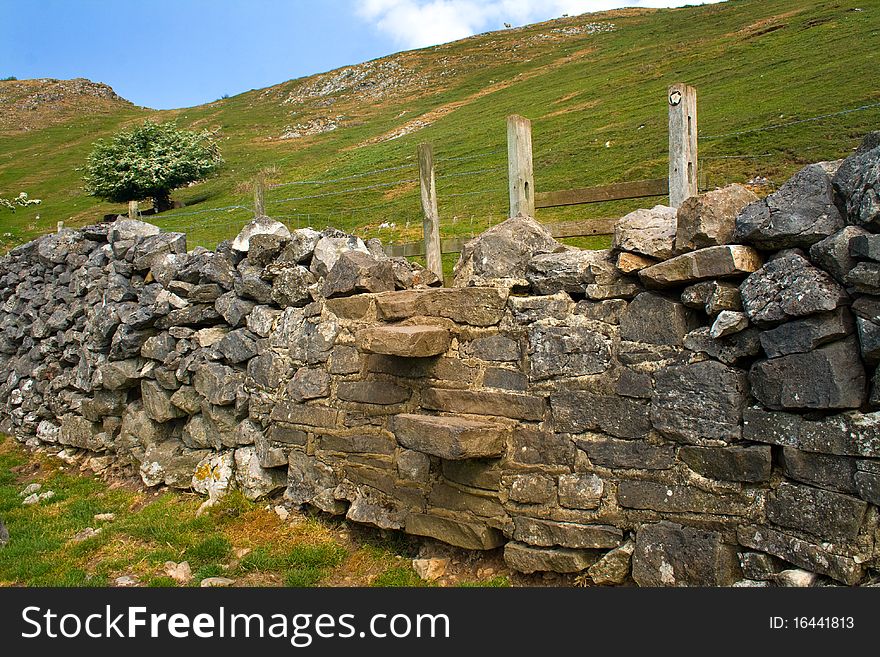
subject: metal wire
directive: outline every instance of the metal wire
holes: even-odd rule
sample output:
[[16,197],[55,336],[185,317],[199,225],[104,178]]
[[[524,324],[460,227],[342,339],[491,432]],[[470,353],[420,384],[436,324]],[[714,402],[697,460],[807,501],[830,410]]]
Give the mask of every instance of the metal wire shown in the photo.
[[403,179],[392,182],[386,183],[379,183],[372,185],[319,194],[309,195],[266,201],[266,204],[277,204],[287,202],[320,198],[348,194],[350,193],[410,183],[418,182],[417,179]]
[[332,184],[365,177],[381,173],[406,169],[415,167],[416,163],[409,163],[407,164],[371,170],[357,174],[333,179],[317,180],[300,180],[266,186],[269,190],[288,186],[299,185],[311,185]]
[[832,117],[845,115],[878,107],[880,107],[880,102],[878,102],[854,108],[807,118],[784,123],[777,124],[727,133],[712,135],[698,135],[698,139],[705,140],[718,139],[749,134],[777,129],[805,123],[817,121]]

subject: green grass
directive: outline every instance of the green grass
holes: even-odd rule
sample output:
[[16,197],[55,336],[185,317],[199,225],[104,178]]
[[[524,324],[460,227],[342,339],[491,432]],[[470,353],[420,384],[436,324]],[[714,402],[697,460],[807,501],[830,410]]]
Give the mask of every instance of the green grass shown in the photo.
[[[58,219],[77,226],[125,209],[84,196],[78,172],[93,141],[135,120],[176,118],[182,126],[221,127],[221,147],[228,166],[215,178],[174,193],[187,206],[152,219],[162,227],[188,231],[190,246],[231,238],[248,218],[248,210],[218,208],[250,204],[249,182],[259,170],[270,168],[269,183],[345,178],[376,168],[412,165],[417,144],[428,140],[434,144],[442,237],[475,235],[506,217],[505,116],[514,112],[532,118],[537,191],[664,176],[666,172],[666,87],[681,80],[699,88],[700,180],[711,187],[763,175],[778,185],[805,163],[845,156],[880,119],[880,107],[740,136],[731,133],[813,117],[880,101],[880,89],[865,82],[874,79],[880,53],[864,45],[878,40],[880,16],[873,7],[856,13],[864,1],[731,0],[713,5],[570,18],[486,35],[395,56],[415,76],[425,76],[426,86],[397,96],[377,100],[350,92],[339,93],[329,109],[316,99],[297,105],[282,102],[302,81],[292,81],[193,108],[161,112],[126,106],[31,132],[0,134],[0,197],[26,191],[44,204],[0,215],[0,234],[8,245],[53,228]],[[390,243],[419,239],[421,224],[417,186],[412,181],[416,170],[411,167],[325,185],[289,185],[267,191],[267,211],[294,227],[333,225]],[[542,222],[618,215],[662,197],[539,211]],[[278,140],[285,127],[329,115],[345,117],[337,131],[297,140]],[[364,144],[446,103],[460,103],[424,128],[394,140]],[[563,37],[551,31],[592,21],[613,21],[615,31]],[[499,169],[475,175],[451,175],[484,169]],[[336,194],[360,186],[372,189]],[[446,160],[483,154],[470,160]]]

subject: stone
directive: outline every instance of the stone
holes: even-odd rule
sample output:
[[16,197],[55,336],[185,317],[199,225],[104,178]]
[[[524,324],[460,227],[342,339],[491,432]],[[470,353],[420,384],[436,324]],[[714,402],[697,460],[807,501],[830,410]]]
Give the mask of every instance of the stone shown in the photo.
[[785,562],[771,555],[758,552],[740,552],[740,564],[744,575],[748,580],[766,581],[773,580],[779,572],[785,568]]
[[280,262],[291,262],[299,264],[304,264],[310,260],[317,244],[323,236],[321,233],[311,228],[304,228],[292,231],[288,242],[284,248],[279,258]]
[[[401,449],[397,455],[396,464],[400,479],[422,482],[426,482],[430,472],[430,457],[424,453],[412,450]],[[459,463],[457,462],[443,462],[446,463]],[[464,461],[460,463],[466,463],[469,461]]]
[[743,437],[747,440],[797,448],[804,451],[845,456],[860,456],[870,458],[880,458],[880,412],[872,413],[845,412],[818,420],[807,420],[797,414],[768,411],[757,408],[748,408],[743,411]]
[[347,252],[358,251],[369,256],[369,251],[364,243],[360,238],[353,236],[338,237],[322,236],[315,244],[309,269],[314,276],[321,278],[326,278],[342,254]]
[[866,377],[855,338],[851,338],[826,345],[809,352],[792,354],[758,362],[752,366],[749,375],[753,396],[768,408],[776,410],[793,409],[843,409],[860,407],[866,397]]
[[59,444],[77,447],[95,452],[103,451],[109,446],[105,443],[109,437],[101,429],[100,425],[89,421],[82,417],[68,412],[61,419],[61,425],[58,440]]
[[249,241],[247,255],[248,265],[262,269],[277,259],[282,250],[290,239],[280,234],[260,234],[252,235]]
[[617,498],[620,506],[633,509],[649,510],[665,513],[686,513],[709,514],[729,516],[748,515],[753,511],[754,499],[746,493],[722,492],[711,492],[689,485],[666,484],[651,481],[633,480],[624,480],[618,486]]
[[637,532],[634,552],[632,556],[632,577],[640,587],[674,586],[729,586],[741,577],[735,550],[730,546],[723,543],[721,535],[717,532],[701,530],[664,521],[656,524],[643,525]]
[[357,339],[360,350],[364,352],[414,358],[419,358],[435,356],[445,353],[449,348],[451,341],[451,336],[449,330],[440,326],[407,325],[403,326],[381,326],[364,329],[357,334]]
[[851,238],[849,242],[849,254],[856,259],[865,260],[871,260],[875,262],[880,262],[880,240],[876,239],[879,236],[864,232]]
[[501,334],[496,334],[478,338],[462,346],[462,351],[467,356],[493,362],[511,362],[518,361],[521,355],[519,344],[516,340]]
[[234,586],[236,582],[234,579],[222,577],[209,577],[201,580],[199,584],[200,588],[224,588]]
[[502,534],[496,529],[489,527],[482,523],[454,519],[426,513],[412,513],[407,516],[405,523],[405,532],[410,534],[435,538],[451,545],[472,550],[491,550],[504,544],[505,540]]
[[680,346],[685,335],[697,325],[696,317],[681,304],[655,293],[643,292],[630,302],[621,315],[620,322],[620,331],[621,339],[636,342]]
[[151,329],[138,330],[124,324],[119,326],[113,336],[110,347],[109,356],[112,360],[122,360],[133,357],[138,356],[146,340],[155,335],[155,331]]
[[731,185],[689,198],[682,203],[677,212],[677,227],[675,241],[676,252],[690,251],[707,247],[733,243],[737,216],[744,207],[759,200],[758,196],[738,183]]
[[590,250],[572,249],[560,252],[538,254],[529,260],[524,274],[534,293],[542,295],[551,295],[560,291],[578,294],[583,294],[587,285],[596,282],[595,268],[607,268],[610,263],[610,250]]
[[658,262],[656,259],[623,251],[618,254],[616,262],[616,267],[624,274],[633,274]]
[[281,268],[272,280],[272,301],[282,308],[293,307],[301,307],[306,305],[312,300],[309,289],[315,282],[315,277],[309,270],[302,266],[297,266]]
[[513,419],[539,421],[544,418],[545,404],[543,398],[529,395],[500,392],[459,390],[435,388],[425,388],[422,393],[422,408],[454,413],[465,413],[496,416]]
[[761,351],[760,332],[752,327],[743,331],[716,339],[710,337],[710,327],[703,327],[686,334],[684,341],[684,347],[692,352],[703,353],[727,365],[734,365],[741,361],[757,356]]
[[111,223],[107,236],[108,241],[111,245],[117,242],[124,241],[135,241],[140,238],[146,238],[160,233],[160,227],[138,220],[123,218],[118,218]]
[[678,458],[696,472],[706,477],[719,480],[749,483],[769,482],[772,466],[772,456],[770,447],[758,445],[745,447],[727,447],[721,448],[684,445],[678,450]]
[[192,477],[198,465],[210,452],[206,450],[194,450],[186,449],[181,441],[174,439],[169,439],[147,445],[139,469],[141,479],[146,486],[156,486],[162,484],[173,488],[186,489],[192,487]]
[[709,317],[714,317],[724,311],[742,311],[742,301],[738,286],[726,282],[713,281],[703,309]]
[[705,307],[717,281],[707,280],[709,281],[703,281],[690,285],[683,290],[681,294],[681,302],[687,307],[692,309],[703,310]]
[[776,327],[760,333],[761,345],[768,357],[772,358],[797,353],[806,353],[828,343],[843,339],[853,332],[853,323],[851,315],[845,308],[839,308],[833,311],[814,315],[784,323]]
[[299,368],[289,383],[286,389],[288,394],[296,401],[319,398],[328,396],[330,392],[330,376],[324,369],[318,368]]
[[803,588],[813,586],[817,579],[817,574],[799,569],[788,569],[778,573],[774,579],[777,586]]
[[443,460],[441,469],[444,478],[449,481],[458,483],[473,488],[477,488],[496,492],[500,490],[501,484],[502,468],[498,459],[470,459],[458,461]]
[[477,237],[467,242],[462,248],[460,257],[453,270],[454,287],[464,287],[496,284],[509,287],[504,281],[514,282],[518,284],[528,284],[525,275],[529,260],[540,254],[561,252],[567,249],[553,238],[549,230],[530,217],[519,215],[494,226]]
[[198,346],[204,348],[211,347],[217,344],[226,336],[229,331],[229,328],[218,326],[216,327],[211,327],[198,330],[193,334],[193,340]]
[[270,417],[272,421],[311,427],[328,428],[336,427],[340,418],[340,411],[323,406],[311,405],[284,401],[275,405],[272,409]]
[[860,317],[856,317],[856,321],[857,333],[862,357],[869,365],[876,366],[880,360],[880,325]]
[[758,270],[762,264],[761,256],[754,248],[741,245],[727,245],[710,247],[683,254],[639,271],[639,279],[648,288],[665,288],[689,285],[702,280],[733,277],[742,277]]
[[234,284],[234,290],[237,296],[243,299],[249,299],[261,304],[269,304],[272,300],[272,286],[266,281],[262,279],[263,269],[260,267],[250,266],[249,259],[246,259],[239,264],[238,269],[240,276],[235,279]]
[[365,435],[346,435],[342,436],[332,435],[323,435],[319,437],[320,448],[324,450],[356,454],[393,454],[397,445],[393,439],[385,435],[363,434]]
[[854,479],[857,471],[857,462],[856,458],[820,454],[802,451],[792,447],[783,447],[780,461],[786,477],[804,483],[826,489],[854,495],[859,493]]
[[782,482],[776,490],[768,497],[766,509],[768,519],[775,525],[804,532],[823,540],[850,542],[855,540],[861,527],[867,508],[865,501],[847,495],[808,486],[786,482]]
[[880,294],[880,263],[868,262],[860,262],[848,273],[845,280],[846,284],[850,286],[857,292],[868,294],[876,295]]
[[218,500],[227,494],[234,485],[235,479],[235,466],[234,453],[230,451],[210,453],[199,462],[192,474],[191,484],[194,491],[200,494],[205,495],[212,501]]
[[639,209],[624,216],[615,224],[612,245],[613,249],[627,251],[662,260],[670,258],[674,252],[676,232],[676,208],[658,205],[651,209]]
[[552,504],[556,502],[557,496],[557,486],[555,481],[547,476],[536,474],[525,474],[521,475],[514,475],[506,479],[506,485],[508,489],[508,499],[522,504]]
[[854,476],[854,481],[856,488],[857,495],[862,499],[874,505],[880,504],[880,472],[866,471],[859,469]]
[[216,345],[217,350],[221,352],[225,358],[227,362],[234,364],[245,362],[257,355],[257,349],[256,342],[251,334],[246,329],[237,329],[226,334]]
[[767,325],[818,313],[832,311],[847,302],[848,298],[844,289],[826,273],[810,264],[805,258],[795,252],[790,251],[782,253],[746,279],[740,288],[744,310],[750,321],[758,325]]
[[141,271],[150,269],[164,260],[166,255],[180,255],[186,253],[186,235],[182,233],[168,232],[147,237],[133,246],[129,251],[133,256],[133,263],[134,268]]
[[880,218],[880,159],[880,149],[869,135],[856,152],[845,160],[838,169],[833,179],[833,186],[842,201],[842,209],[846,214],[847,223],[858,225],[873,231],[877,229]]
[[444,417],[410,414],[402,414],[394,417],[392,423],[392,429],[398,442],[406,448],[451,460],[501,456],[504,448],[504,440],[508,430],[502,426],[486,422],[456,417]]
[[748,327],[749,323],[747,316],[743,313],[729,310],[724,310],[719,313],[712,325],[709,333],[711,338],[717,339],[743,331]]
[[528,325],[543,319],[564,319],[570,314],[573,303],[571,296],[563,291],[554,295],[518,297],[514,296],[509,297],[508,302],[513,319],[517,324]]
[[530,381],[539,381],[559,377],[574,377],[601,373],[609,368],[611,361],[611,340],[602,333],[586,327],[572,326],[536,326],[528,330],[529,352],[529,364],[528,373]]
[[171,402],[172,393],[161,388],[155,381],[146,380],[141,381],[141,393],[144,410],[150,418],[157,422],[167,422],[185,415],[184,411]]
[[514,524],[513,539],[533,546],[544,547],[556,546],[580,549],[590,549],[613,548],[617,547],[622,543],[623,532],[615,527],[599,524],[581,524],[570,522],[560,522],[520,516],[515,516],[513,520]]
[[196,390],[211,403],[217,405],[226,405],[235,403],[237,393],[244,381],[244,374],[224,365],[217,363],[207,363],[199,366],[193,377],[193,384]]
[[675,451],[671,445],[653,445],[640,440],[621,440],[596,436],[586,439],[579,438],[575,442],[578,448],[584,451],[593,465],[613,469],[664,470],[671,468],[675,461]]
[[691,444],[705,444],[709,441],[733,442],[741,437],[740,423],[748,395],[748,382],[745,372],[713,361],[705,361],[685,365],[668,367],[655,373],[655,393],[652,398],[650,416],[654,427],[666,436],[674,440]]
[[278,469],[266,469],[262,467],[257,456],[255,447],[245,447],[235,450],[234,454],[235,466],[235,480],[238,488],[248,500],[256,500],[270,495],[287,486],[287,473]]
[[367,253],[356,251],[347,251],[340,255],[326,277],[323,288],[323,295],[327,298],[338,296],[346,296],[366,292],[378,292],[395,290],[395,277],[394,270],[390,261],[386,259],[380,260]]
[[236,328],[243,326],[256,304],[251,301],[238,298],[235,292],[229,292],[222,295],[215,300],[215,309],[229,326]]
[[231,248],[237,251],[247,253],[250,247],[250,241],[254,236],[263,234],[280,236],[285,238],[290,237],[290,232],[285,225],[266,216],[258,216],[245,225],[232,242]]
[[851,556],[836,554],[828,550],[831,546],[822,546],[784,533],[769,527],[762,527],[751,525],[737,527],[737,539],[740,544],[749,548],[766,552],[810,571],[826,575],[849,586],[856,584],[863,576],[865,567],[860,561]]
[[601,478],[593,474],[567,474],[559,476],[558,485],[558,493],[559,505],[565,508],[576,509],[598,509],[604,490],[604,484]]
[[653,380],[651,375],[647,373],[628,368],[622,368],[615,389],[615,393],[620,396],[641,399],[650,399],[653,393]]
[[83,400],[80,409],[81,414],[88,420],[92,422],[100,422],[107,416],[122,416],[127,404],[126,395],[125,391],[119,390],[98,390],[93,393],[91,398]]
[[255,305],[247,316],[246,321],[246,326],[251,332],[260,337],[264,338],[269,336],[273,329],[276,321],[281,313],[277,310],[265,305]]
[[588,431],[598,431],[618,437],[632,439],[644,438],[651,429],[648,404],[641,400],[613,395],[606,395],[583,390],[570,390],[551,395],[550,400],[555,430],[560,432],[581,433]]
[[10,539],[10,534],[5,524],[0,519],[0,548],[5,547],[9,543]]
[[618,585],[625,582],[630,573],[632,556],[635,550],[635,541],[629,540],[622,545],[607,552],[594,564],[588,570],[589,576],[596,585]]
[[509,291],[498,288],[436,288],[388,292],[375,295],[378,319],[386,321],[402,320],[417,316],[442,317],[457,323],[475,326],[493,326],[501,320],[508,300]]
[[867,231],[857,226],[845,226],[845,227],[810,247],[809,254],[812,262],[835,278],[840,283],[845,283],[847,274],[857,265],[856,259],[852,257],[850,250],[850,242],[860,236],[868,235]]
[[563,548],[549,549],[530,546],[522,543],[508,542],[504,549],[504,561],[509,567],[518,572],[528,574],[539,572],[578,573],[590,567],[597,560],[597,553],[593,550],[578,550]]
[[144,357],[159,361],[163,361],[175,350],[176,340],[167,333],[162,333],[158,335],[148,338],[141,347],[140,355]]
[[400,404],[408,401],[413,391],[409,389],[384,381],[342,381],[337,384],[336,395],[338,399],[349,402],[384,405]]
[[187,584],[192,578],[192,573],[190,565],[187,561],[184,561],[179,563],[172,561],[166,561],[164,565],[164,573],[169,577],[179,584]]
[[844,228],[844,221],[834,203],[831,180],[821,165],[813,164],[803,168],[777,190],[763,200],[754,202],[743,209],[736,218],[736,229],[734,238],[738,242],[751,244],[765,250],[773,250],[799,247],[805,249]]
[[173,310],[167,315],[158,319],[155,324],[156,328],[162,330],[169,329],[173,327],[186,326],[198,327],[205,326],[211,326],[217,323],[221,318],[220,314],[215,310],[214,304],[195,304],[179,309]]
[[449,565],[450,560],[447,558],[418,558],[412,560],[412,566],[419,578],[425,581],[435,581],[444,576]]

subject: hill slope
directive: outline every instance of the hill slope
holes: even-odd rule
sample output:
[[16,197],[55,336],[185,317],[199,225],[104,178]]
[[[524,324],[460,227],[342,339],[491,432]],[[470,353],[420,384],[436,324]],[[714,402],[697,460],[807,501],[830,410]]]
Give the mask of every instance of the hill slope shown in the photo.
[[[269,182],[280,186],[267,191],[267,212],[294,225],[332,225],[391,241],[419,239],[421,227],[414,153],[418,142],[432,141],[438,163],[438,189],[444,236],[476,232],[502,219],[506,212],[505,116],[514,112],[532,118],[537,191],[664,176],[666,172],[666,87],[681,80],[698,87],[701,179],[710,186],[762,176],[779,183],[804,163],[845,156],[880,119],[880,89],[872,84],[878,64],[877,49],[864,47],[880,34],[880,3],[862,0],[804,3],[797,0],[732,0],[719,4],[668,10],[631,9],[570,17],[395,55],[182,110],[157,112],[109,100],[101,110],[51,116],[42,127],[22,132],[0,125],[0,197],[26,191],[44,204],[0,216],[3,228],[18,240],[52,228],[59,219],[78,225],[124,209],[84,196],[78,171],[94,140],[142,118],[175,119],[184,126],[221,128],[221,148],[228,164],[216,178],[174,193],[187,206],[153,219],[164,227],[189,230],[192,244],[209,244],[233,235],[249,217],[250,181],[257,172],[268,168]],[[618,214],[650,200],[540,211],[544,221]],[[0,81],[0,115],[5,113],[10,83]]]

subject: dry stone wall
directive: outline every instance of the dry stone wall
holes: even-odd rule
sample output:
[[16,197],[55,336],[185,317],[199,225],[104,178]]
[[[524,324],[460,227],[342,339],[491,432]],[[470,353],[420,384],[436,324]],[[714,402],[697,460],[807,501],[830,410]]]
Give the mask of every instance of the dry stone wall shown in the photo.
[[807,167],[764,200],[737,184],[690,199],[677,211],[660,206],[623,217],[608,251],[583,251],[562,246],[529,217],[512,218],[467,244],[449,289],[420,267],[384,256],[379,245],[334,231],[293,231],[264,217],[251,223],[233,243],[187,252],[185,236],[129,220],[50,235],[12,251],[0,263],[0,414],[3,430],[31,444],[84,452],[101,467],[137,469],[145,484],[195,489],[213,500],[234,486],[253,499],[274,494],[358,522],[430,537],[471,550],[503,549],[506,562],[519,572],[586,572],[597,584],[712,585],[785,583],[795,567],[850,586],[873,578],[880,561],[880,400],[876,372],[880,349],[880,148],[873,134],[852,157]]

